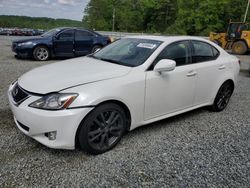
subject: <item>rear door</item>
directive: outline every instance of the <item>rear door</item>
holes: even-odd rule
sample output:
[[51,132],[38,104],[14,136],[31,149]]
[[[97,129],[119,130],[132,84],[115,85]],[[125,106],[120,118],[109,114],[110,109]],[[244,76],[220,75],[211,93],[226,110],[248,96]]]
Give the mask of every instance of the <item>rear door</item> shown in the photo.
[[75,55],[78,56],[86,55],[92,52],[93,44],[95,35],[87,31],[83,30],[76,30],[75,35]]
[[221,58],[219,61],[219,52],[216,48],[209,44],[205,42],[193,40],[191,41],[192,51],[192,63],[194,64],[195,70],[197,73],[196,85],[195,94],[195,98],[194,105],[198,105],[210,102],[213,97],[214,93],[218,92],[213,90],[217,87],[219,80],[226,74],[224,74],[227,68],[227,65],[225,61],[221,61]]
[[74,29],[71,29],[63,31],[61,33],[56,36],[53,40],[53,44],[54,52],[56,56],[71,57],[75,56],[74,55]]

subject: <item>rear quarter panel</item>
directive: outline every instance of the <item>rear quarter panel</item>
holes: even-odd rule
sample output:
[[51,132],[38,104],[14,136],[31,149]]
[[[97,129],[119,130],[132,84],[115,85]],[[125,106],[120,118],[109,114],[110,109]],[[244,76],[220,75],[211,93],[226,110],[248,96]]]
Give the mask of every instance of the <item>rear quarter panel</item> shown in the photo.
[[225,52],[226,53],[221,54],[221,56],[219,60],[222,62],[225,62],[226,67],[226,71],[219,75],[217,82],[215,85],[215,87],[213,90],[211,104],[212,104],[214,100],[219,89],[224,82],[228,80],[232,80],[234,84],[235,87],[237,84],[239,72],[240,69],[239,62],[238,58]]

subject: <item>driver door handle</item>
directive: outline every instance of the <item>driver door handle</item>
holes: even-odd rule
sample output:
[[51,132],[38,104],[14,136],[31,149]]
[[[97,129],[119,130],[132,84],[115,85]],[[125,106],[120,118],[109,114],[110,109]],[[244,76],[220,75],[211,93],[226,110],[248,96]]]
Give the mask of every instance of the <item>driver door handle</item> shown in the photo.
[[189,71],[186,75],[188,77],[196,76],[197,74],[197,72],[193,70]]
[[221,65],[217,68],[220,70],[222,70],[226,68],[226,66],[225,65]]

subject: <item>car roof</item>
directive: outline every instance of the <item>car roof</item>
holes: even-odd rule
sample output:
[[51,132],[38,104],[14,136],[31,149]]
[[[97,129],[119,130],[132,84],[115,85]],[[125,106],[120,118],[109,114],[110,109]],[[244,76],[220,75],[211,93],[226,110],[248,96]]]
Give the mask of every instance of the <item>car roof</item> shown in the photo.
[[124,38],[134,38],[143,39],[156,40],[164,42],[171,42],[183,40],[199,40],[207,42],[209,41],[203,37],[186,36],[164,36],[148,35],[140,35],[136,36],[128,36]]
[[100,34],[90,29],[78,27],[60,27],[56,29],[60,29],[60,31],[67,30],[67,29],[71,29],[82,30],[97,34],[97,35],[101,35]]

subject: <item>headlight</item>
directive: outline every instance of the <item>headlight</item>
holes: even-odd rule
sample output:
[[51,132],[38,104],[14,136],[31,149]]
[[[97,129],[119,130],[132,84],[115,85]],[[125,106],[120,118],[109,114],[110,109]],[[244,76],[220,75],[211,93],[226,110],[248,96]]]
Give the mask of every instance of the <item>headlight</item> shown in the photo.
[[43,97],[30,104],[29,106],[35,108],[50,110],[58,110],[67,108],[74,100],[78,95],[79,94],[71,93],[68,94],[64,93],[56,93],[54,94],[50,94]]
[[18,43],[18,46],[31,45],[33,43],[31,41],[27,41],[29,42]]

